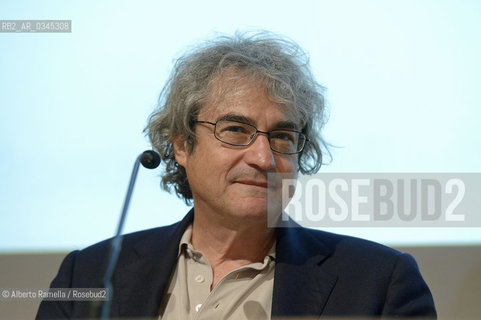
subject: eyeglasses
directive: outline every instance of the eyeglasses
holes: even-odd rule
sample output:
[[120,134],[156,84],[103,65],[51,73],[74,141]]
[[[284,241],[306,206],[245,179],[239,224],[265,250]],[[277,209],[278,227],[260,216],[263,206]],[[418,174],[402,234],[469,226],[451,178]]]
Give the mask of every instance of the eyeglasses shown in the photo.
[[247,146],[251,144],[259,133],[267,135],[271,150],[283,154],[295,154],[301,152],[305,146],[305,142],[308,141],[307,137],[300,131],[288,129],[277,129],[266,132],[257,130],[257,128],[249,124],[231,120],[218,120],[217,122],[201,121],[195,121],[198,123],[202,123],[209,124],[214,126],[214,135],[216,139],[224,143],[235,146]]

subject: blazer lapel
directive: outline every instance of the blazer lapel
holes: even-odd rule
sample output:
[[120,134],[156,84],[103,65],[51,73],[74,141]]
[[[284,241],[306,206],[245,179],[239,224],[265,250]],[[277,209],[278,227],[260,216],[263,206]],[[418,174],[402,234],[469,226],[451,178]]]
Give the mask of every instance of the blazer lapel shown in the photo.
[[281,317],[304,316],[319,317],[337,280],[337,275],[325,271],[321,263],[331,254],[331,250],[321,242],[309,236],[305,230],[301,228],[281,228],[277,230],[276,261],[273,295],[272,310],[272,318]]
[[156,317],[163,298],[168,288],[170,277],[176,265],[180,240],[187,226],[193,222],[193,208],[181,222],[166,228],[160,228],[137,243],[131,248],[125,248],[132,250],[131,259],[122,261],[115,273],[114,278],[114,291],[118,296],[113,299],[119,301],[119,317]]

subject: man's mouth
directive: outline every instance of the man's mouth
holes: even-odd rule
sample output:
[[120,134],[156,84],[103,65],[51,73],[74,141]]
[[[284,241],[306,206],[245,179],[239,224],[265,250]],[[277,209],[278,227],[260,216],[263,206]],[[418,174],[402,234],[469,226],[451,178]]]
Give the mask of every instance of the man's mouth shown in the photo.
[[238,180],[234,182],[237,183],[254,186],[265,188],[268,188],[268,184],[267,181],[261,180],[241,179],[243,180]]

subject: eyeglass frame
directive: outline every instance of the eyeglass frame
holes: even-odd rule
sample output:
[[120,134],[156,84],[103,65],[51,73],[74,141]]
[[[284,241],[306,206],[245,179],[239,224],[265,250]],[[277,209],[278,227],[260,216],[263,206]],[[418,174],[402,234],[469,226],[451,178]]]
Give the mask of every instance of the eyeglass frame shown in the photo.
[[[265,134],[269,142],[269,146],[271,150],[277,153],[289,155],[298,154],[302,152],[306,144],[309,140],[306,134],[301,131],[292,129],[276,129],[269,131],[263,131],[259,130],[254,126],[248,123],[236,120],[231,120],[221,119],[214,122],[199,120],[197,120],[196,123],[202,123],[209,124],[214,126],[214,137],[219,141],[233,146],[246,147],[252,144],[252,143],[257,137],[258,133]],[[217,125],[218,121],[223,121],[234,122],[249,126],[256,130],[247,144],[235,144],[224,141],[219,138],[216,133]],[[299,133],[300,137],[304,137],[304,141],[299,151],[295,152],[284,152],[278,151],[272,148],[271,142],[271,138],[270,134],[274,131],[285,131]]]

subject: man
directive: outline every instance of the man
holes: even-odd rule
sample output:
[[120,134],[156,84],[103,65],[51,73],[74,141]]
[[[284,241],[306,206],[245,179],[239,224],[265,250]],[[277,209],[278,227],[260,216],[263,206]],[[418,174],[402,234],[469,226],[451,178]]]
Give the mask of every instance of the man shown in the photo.
[[[359,317],[436,317],[432,297],[412,257],[372,242],[303,228],[267,228],[267,204],[280,194],[279,184],[268,184],[267,173],[276,173],[284,178],[295,179],[298,173],[314,173],[320,168],[325,145],[320,136],[324,112],[322,88],[312,77],[305,54],[294,44],[265,33],[251,36],[241,35],[220,38],[208,43],[179,59],[159,101],[159,108],[151,117],[146,129],[153,145],[160,153],[166,168],[161,183],[165,189],[174,188],[177,194],[188,202],[193,201],[194,207],[181,222],[170,226],[139,232],[125,236],[121,254],[113,278],[112,317],[160,317],[164,319],[265,319],[280,317],[354,316]],[[103,242],[86,249],[69,254],[64,261],[51,287],[95,287],[103,273],[102,263],[108,250],[108,242]],[[79,318],[87,316],[89,306],[83,302],[42,302],[37,318]]]

